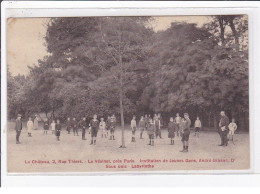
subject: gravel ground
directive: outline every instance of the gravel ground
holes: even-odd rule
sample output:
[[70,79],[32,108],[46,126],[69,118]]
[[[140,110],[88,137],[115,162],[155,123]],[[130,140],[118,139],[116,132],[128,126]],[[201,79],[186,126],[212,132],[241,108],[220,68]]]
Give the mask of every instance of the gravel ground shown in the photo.
[[191,131],[190,140],[189,153],[181,153],[182,145],[180,138],[176,137],[174,145],[170,145],[170,141],[167,130],[162,130],[162,135],[163,139],[155,139],[155,146],[148,146],[148,135],[144,132],[144,139],[139,139],[139,131],[136,132],[136,143],[131,142],[131,132],[129,127],[126,128],[125,135],[126,148],[119,148],[121,141],[121,131],[119,127],[116,129],[115,136],[116,140],[112,141],[107,138],[102,138],[99,132],[96,145],[90,145],[90,135],[87,131],[86,137],[86,141],[81,140],[81,131],[78,137],[68,133],[64,130],[61,133],[60,141],[56,141],[56,137],[49,130],[48,135],[43,135],[42,129],[32,131],[32,137],[27,137],[26,129],[23,129],[20,139],[22,144],[15,144],[15,131],[12,129],[13,123],[9,123],[8,138],[8,172],[13,173],[19,173],[62,172],[97,172],[120,171],[175,171],[184,170],[188,172],[191,170],[228,170],[249,169],[250,165],[249,140],[249,133],[240,134],[236,134],[234,142],[235,146],[231,141],[227,147],[219,147],[220,137],[216,132],[202,131],[199,138],[195,137]]

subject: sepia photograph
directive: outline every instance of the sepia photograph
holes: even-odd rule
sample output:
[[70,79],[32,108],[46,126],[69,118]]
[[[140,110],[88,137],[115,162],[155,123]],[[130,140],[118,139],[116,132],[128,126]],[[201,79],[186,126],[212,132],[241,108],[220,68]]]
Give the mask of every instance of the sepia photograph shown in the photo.
[[217,172],[221,170],[234,171],[250,170],[249,83],[249,60],[248,15],[196,15],[178,16],[130,16],[88,17],[8,18],[6,23],[7,61],[7,167],[8,173],[56,173],[129,172],[179,172],[208,171]]

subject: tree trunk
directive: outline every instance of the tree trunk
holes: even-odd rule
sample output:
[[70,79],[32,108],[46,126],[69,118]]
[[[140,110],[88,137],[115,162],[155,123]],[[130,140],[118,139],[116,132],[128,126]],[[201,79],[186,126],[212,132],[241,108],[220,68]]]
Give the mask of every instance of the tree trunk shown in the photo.
[[215,129],[218,128],[217,122],[217,118],[216,111],[214,111],[214,127]]
[[120,53],[119,57],[120,55],[119,60],[120,58],[119,62],[120,60],[120,77],[119,82],[120,80],[120,86],[119,91],[120,89],[119,93],[120,91],[120,109],[121,119],[122,135],[121,139],[122,141],[122,146],[121,144],[120,148],[125,148],[124,132],[124,115],[123,100],[124,93],[123,92],[123,67],[122,56]]
[[233,18],[229,18],[229,21],[230,27],[234,36],[235,40],[235,44],[238,45],[239,45],[239,41],[236,29],[235,30],[235,26],[233,22],[234,18],[232,17]]
[[249,125],[250,125],[249,121],[250,117],[249,119],[249,114],[246,110],[243,115],[244,115],[244,124],[245,122],[244,126],[244,130],[249,131]]
[[120,147],[121,148],[125,148],[124,132],[124,113],[123,109],[124,111],[123,106],[123,95],[122,88],[120,85],[120,107],[121,123],[122,131],[122,135],[121,139],[122,143]]
[[52,120],[55,120],[55,112],[53,108],[52,113]]
[[225,31],[224,20],[222,16],[219,16],[218,19],[219,24],[220,28],[220,36],[222,44],[223,47],[225,44],[225,36],[224,38]]
[[236,113],[234,109],[231,109],[231,113],[230,117],[231,116],[230,120],[231,122],[232,118],[236,118]]
[[49,122],[48,112],[45,112],[46,117]]
[[211,125],[211,112],[209,112],[208,119],[208,126],[210,129]]
[[236,122],[238,126],[237,131],[240,131],[241,129],[244,130],[246,125],[245,122],[246,121],[245,118],[245,114],[243,112],[239,112],[238,115],[237,121]]

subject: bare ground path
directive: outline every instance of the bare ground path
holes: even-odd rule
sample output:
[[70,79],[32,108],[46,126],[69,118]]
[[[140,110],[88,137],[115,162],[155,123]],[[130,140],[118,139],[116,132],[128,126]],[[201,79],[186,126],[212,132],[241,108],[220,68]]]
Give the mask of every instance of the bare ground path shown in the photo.
[[36,130],[32,131],[32,137],[27,137],[26,129],[23,129],[20,140],[23,144],[17,145],[15,142],[15,131],[11,129],[10,127],[8,131],[8,172],[14,173],[23,172],[86,172],[119,171],[144,171],[195,170],[225,170],[248,169],[250,164],[249,141],[249,134],[236,134],[235,139],[235,146],[231,143],[226,147],[221,147],[217,145],[221,142],[219,136],[216,132],[201,132],[200,138],[194,137],[193,131],[190,136],[190,144],[188,153],[181,153],[182,145],[180,138],[175,138],[175,145],[171,145],[165,129],[162,132],[163,139],[155,139],[155,146],[151,146],[147,145],[148,139],[146,132],[144,132],[144,139],[139,139],[139,131],[137,131],[136,140],[135,144],[131,142],[131,132],[128,127],[125,133],[126,147],[128,148],[123,149],[119,148],[121,141],[121,131],[118,127],[115,133],[116,140],[112,141],[101,137],[99,132],[96,145],[90,145],[90,134],[86,133],[87,141],[81,141],[81,131],[78,136],[74,136],[63,130],[61,134],[61,141],[56,141],[56,137],[49,130],[48,135],[43,135],[43,130]]

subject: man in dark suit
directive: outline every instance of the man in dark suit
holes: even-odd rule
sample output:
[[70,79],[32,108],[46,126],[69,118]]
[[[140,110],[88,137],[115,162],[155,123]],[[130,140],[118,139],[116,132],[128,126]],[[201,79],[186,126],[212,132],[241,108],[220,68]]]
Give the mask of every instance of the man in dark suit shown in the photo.
[[228,144],[228,137],[227,139],[228,132],[229,118],[226,116],[224,111],[221,111],[221,118],[219,124],[219,132],[221,139],[221,144],[218,146],[227,146]]
[[16,144],[20,144],[19,138],[21,133],[22,127],[21,115],[19,114],[18,114],[15,125],[16,135]]

